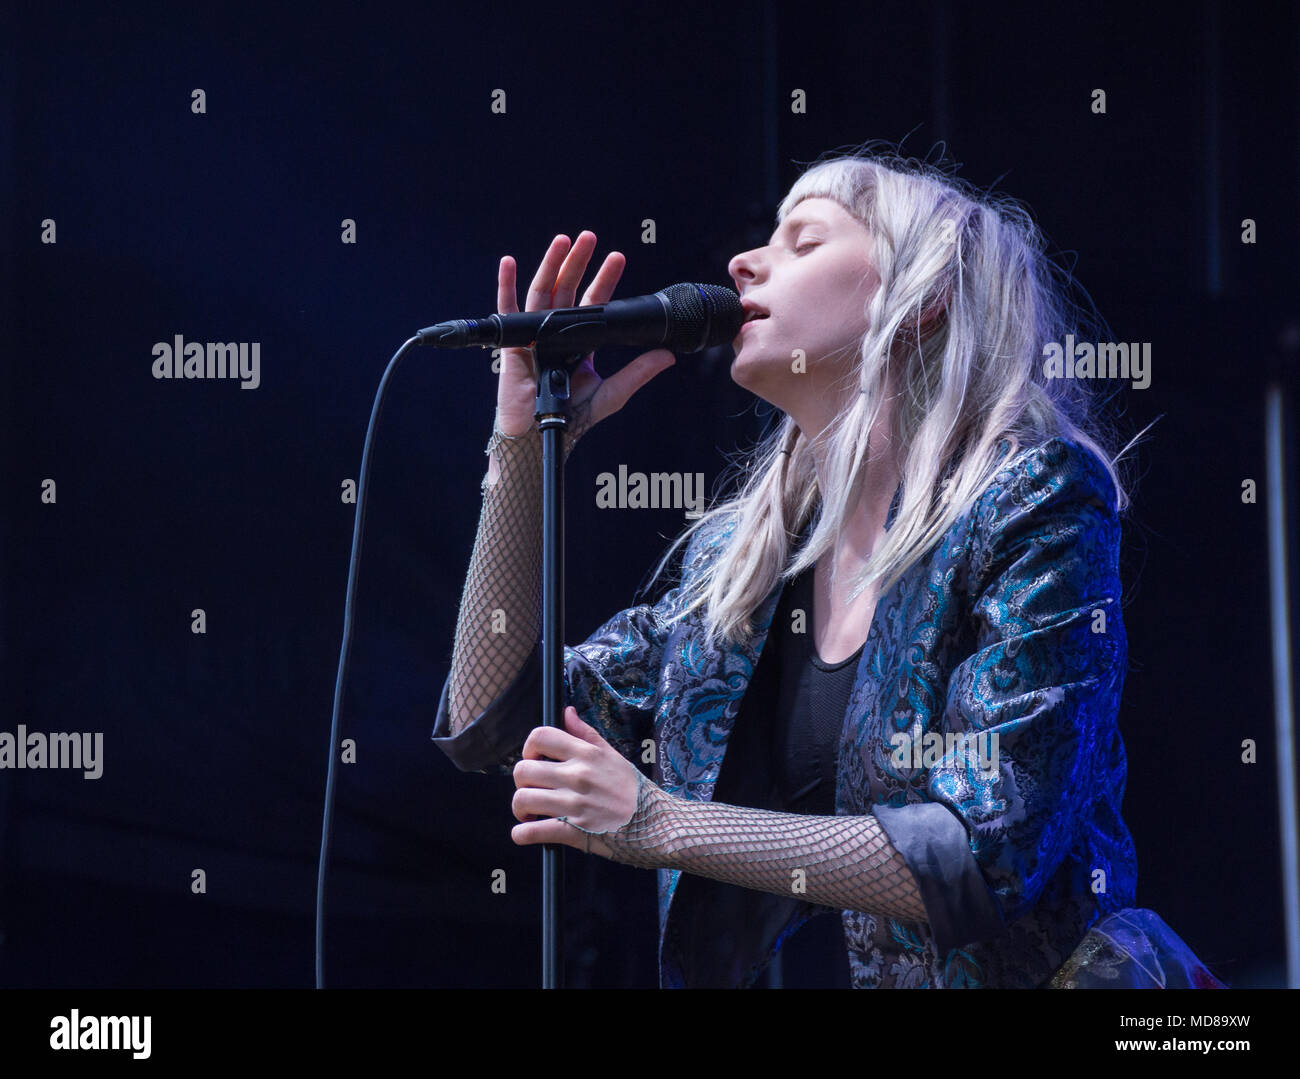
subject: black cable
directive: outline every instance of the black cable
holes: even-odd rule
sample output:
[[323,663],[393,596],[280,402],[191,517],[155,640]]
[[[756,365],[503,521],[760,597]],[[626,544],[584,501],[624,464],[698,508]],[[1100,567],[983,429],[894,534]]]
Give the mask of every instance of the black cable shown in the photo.
[[418,335],[407,340],[392,357],[379,383],[366,432],[357,491],[357,500],[345,602],[343,631],[335,687],[330,734],[330,748],[325,792],[316,899],[315,954],[315,983],[317,989],[324,989],[324,946],[325,890],[328,850],[331,833],[340,727],[340,715],[345,670],[351,641],[353,607],[360,554],[373,437],[382,409],[384,397],[390,379],[403,357],[413,345],[423,342]]

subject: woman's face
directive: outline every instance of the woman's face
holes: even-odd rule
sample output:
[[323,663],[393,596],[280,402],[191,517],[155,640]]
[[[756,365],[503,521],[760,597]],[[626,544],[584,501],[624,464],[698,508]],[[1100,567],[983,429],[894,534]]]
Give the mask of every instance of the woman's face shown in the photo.
[[873,239],[869,230],[832,199],[818,197],[801,200],[777,229],[768,245],[733,257],[728,268],[745,307],[760,310],[769,316],[745,323],[733,343],[736,354],[731,371],[733,380],[791,415],[805,433],[816,433],[839,407],[845,388],[833,389],[852,369],[868,326],[866,308],[880,281],[873,259]]

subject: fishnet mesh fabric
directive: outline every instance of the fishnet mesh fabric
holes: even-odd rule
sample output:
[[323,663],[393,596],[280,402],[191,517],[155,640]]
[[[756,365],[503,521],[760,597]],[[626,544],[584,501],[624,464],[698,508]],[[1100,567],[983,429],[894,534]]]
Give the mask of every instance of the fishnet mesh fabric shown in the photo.
[[[873,816],[814,816],[674,798],[638,771],[638,805],[627,824],[613,832],[589,832],[566,820],[589,838],[597,835],[616,862],[644,868],[670,868],[779,895],[799,895],[808,902],[916,922],[925,920],[925,911],[914,876]],[[535,425],[517,438],[506,437],[496,423],[486,453],[497,463],[498,477],[482,481],[483,506],[457,622],[449,685],[450,722],[453,734],[464,729],[509,687],[540,640],[542,544],[541,432]],[[566,459],[590,423],[590,403],[573,406],[564,441]]]
[[[540,641],[542,606],[542,434],[536,423],[520,437],[506,437],[494,419],[494,430],[485,452],[500,471],[494,482],[486,476],[481,486],[483,505],[457,621],[448,692],[452,734],[459,733],[508,688]],[[570,406],[570,422],[564,436],[564,454],[566,461],[576,442],[590,426],[590,401]]]
[[609,848],[612,860],[637,867],[674,869],[757,890],[788,896],[797,895],[811,903],[916,922],[926,922],[926,912],[913,874],[874,816],[825,816],[788,813],[676,798],[638,772],[639,786],[637,807],[628,823],[613,832],[593,833]]

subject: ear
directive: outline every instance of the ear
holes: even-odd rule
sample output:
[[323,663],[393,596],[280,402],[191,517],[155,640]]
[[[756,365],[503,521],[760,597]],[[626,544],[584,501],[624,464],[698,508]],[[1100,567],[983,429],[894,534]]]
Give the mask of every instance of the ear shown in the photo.
[[902,341],[909,346],[913,346],[930,338],[932,334],[946,323],[951,294],[951,286],[945,285],[941,291],[925,300],[919,313],[914,308],[901,325],[899,335]]
[[927,336],[946,320],[948,309],[952,296],[952,290],[950,282],[945,282],[940,290],[925,304],[919,319],[923,336]]

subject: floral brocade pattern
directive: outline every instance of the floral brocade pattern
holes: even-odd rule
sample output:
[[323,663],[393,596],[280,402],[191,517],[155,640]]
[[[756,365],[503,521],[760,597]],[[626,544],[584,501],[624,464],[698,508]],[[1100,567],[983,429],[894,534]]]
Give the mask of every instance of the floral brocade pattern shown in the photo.
[[[879,599],[840,735],[836,814],[868,814],[878,806],[943,805],[963,825],[974,861],[1003,918],[1002,932],[940,952],[929,927],[847,910],[841,916],[855,987],[1026,987],[1047,985],[1100,917],[1133,905],[1136,879],[1136,854],[1120,813],[1126,763],[1116,721],[1127,658],[1117,565],[1121,534],[1109,474],[1093,454],[1071,441],[1056,439],[1017,454],[940,541]],[[758,662],[783,587],[780,583],[754,613],[754,636],[729,648],[707,649],[697,614],[670,625],[682,592],[672,588],[658,603],[622,611],[579,646],[565,649],[565,691],[580,715],[634,762],[646,737],[656,740],[655,780],[670,794],[699,801],[712,798],[733,725]],[[679,871],[659,872],[661,978],[664,985],[698,984],[698,976],[675,950],[674,920],[701,917]],[[994,766],[980,768],[968,752],[945,752],[937,759],[898,759],[898,738],[922,745],[926,734],[996,734]],[[730,532],[715,527],[692,536],[681,569],[685,581],[715,556]],[[806,910],[780,932],[740,942],[748,966],[757,971]]]

